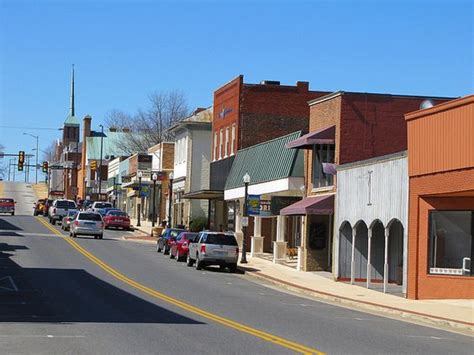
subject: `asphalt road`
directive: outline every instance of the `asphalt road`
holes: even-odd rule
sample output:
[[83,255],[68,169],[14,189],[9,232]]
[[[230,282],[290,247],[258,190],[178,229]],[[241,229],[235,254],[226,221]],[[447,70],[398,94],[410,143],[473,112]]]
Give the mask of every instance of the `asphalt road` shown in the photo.
[[156,252],[154,245],[124,241],[119,238],[127,232],[107,231],[103,239],[61,237],[49,227],[40,221],[43,217],[32,217],[31,189],[24,184],[6,184],[2,195],[17,198],[17,216],[0,216],[0,348],[2,353],[87,354],[146,354],[151,353],[268,354],[293,353],[299,349],[312,349],[334,354],[472,354],[473,338],[453,333],[377,316],[310,300],[276,290],[264,284],[258,284],[242,274],[232,274],[212,268],[197,271]]

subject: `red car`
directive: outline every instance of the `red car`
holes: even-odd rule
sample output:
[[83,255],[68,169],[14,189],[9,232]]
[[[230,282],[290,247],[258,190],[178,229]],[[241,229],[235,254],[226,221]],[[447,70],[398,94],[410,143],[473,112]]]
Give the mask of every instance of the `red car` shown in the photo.
[[107,213],[103,218],[105,226],[105,230],[111,227],[127,229],[130,229],[130,220],[128,216],[125,212],[117,210],[112,210],[107,212]]
[[14,199],[10,198],[0,198],[0,213],[7,213],[12,215],[12,217],[15,213],[15,203]]
[[170,258],[175,258],[178,262],[186,259],[189,249],[189,243],[196,241],[198,233],[188,232],[181,232],[175,240],[170,240]]

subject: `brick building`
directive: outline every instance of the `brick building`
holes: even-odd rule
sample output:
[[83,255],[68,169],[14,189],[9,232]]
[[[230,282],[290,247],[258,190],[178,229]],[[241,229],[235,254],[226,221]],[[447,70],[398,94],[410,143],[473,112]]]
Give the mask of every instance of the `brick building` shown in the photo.
[[[308,101],[327,94],[327,92],[309,91],[309,82],[297,82],[295,86],[282,85],[277,81],[263,81],[259,84],[252,84],[244,83],[244,76],[240,75],[215,91],[214,96],[214,109],[212,125],[212,148],[210,172],[210,192],[202,197],[212,198],[211,209],[211,228],[220,228],[235,230],[235,216],[239,209],[238,204],[232,202],[224,203],[223,194],[225,184],[237,151],[296,131],[308,132],[309,108],[307,104]],[[272,227],[263,225],[263,229]]]
[[474,94],[426,109],[405,114],[408,126],[409,216],[408,245],[408,297],[416,299],[463,298],[474,298],[474,273],[472,265],[474,253]]
[[[398,95],[346,92],[340,91],[309,101],[310,114],[309,133],[286,146],[290,148],[305,149],[305,172],[306,198],[281,212],[287,215],[301,215],[303,228],[302,249],[303,269],[307,271],[318,270],[333,271],[333,235],[339,235],[333,232],[341,227],[334,224],[334,199],[337,185],[336,170],[337,166],[407,150],[407,132],[404,114],[419,108],[421,103],[429,97]],[[448,98],[430,98],[436,103],[448,100]]]

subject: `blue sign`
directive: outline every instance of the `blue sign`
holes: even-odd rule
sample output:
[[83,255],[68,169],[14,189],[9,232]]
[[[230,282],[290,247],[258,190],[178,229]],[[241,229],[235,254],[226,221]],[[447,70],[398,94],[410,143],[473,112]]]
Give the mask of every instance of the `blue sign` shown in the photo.
[[250,215],[259,215],[260,213],[260,195],[248,195],[247,204],[247,214]]

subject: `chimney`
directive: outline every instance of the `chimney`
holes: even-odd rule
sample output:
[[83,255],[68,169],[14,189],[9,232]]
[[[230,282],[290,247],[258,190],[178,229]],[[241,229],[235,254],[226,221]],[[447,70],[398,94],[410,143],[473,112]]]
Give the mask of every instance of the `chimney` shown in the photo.
[[92,117],[88,115],[84,117],[83,122],[84,127],[83,128],[83,140],[82,149],[81,166],[83,170],[84,171],[85,171],[86,163],[86,159],[87,147],[86,138],[90,136],[91,134],[91,123]]
[[115,127],[110,127],[109,130],[111,132],[117,132],[117,128]]
[[296,84],[297,87],[299,92],[308,92],[309,90],[309,82],[305,81],[297,81]]

